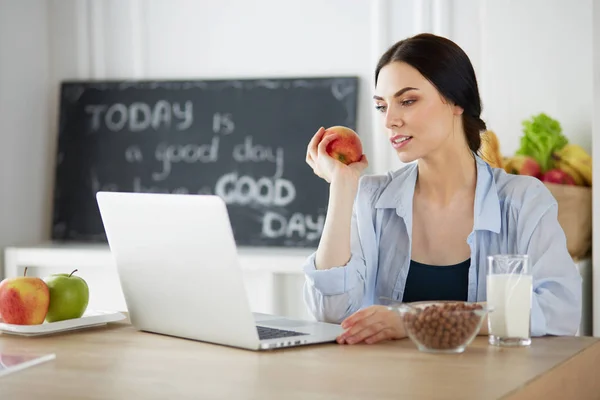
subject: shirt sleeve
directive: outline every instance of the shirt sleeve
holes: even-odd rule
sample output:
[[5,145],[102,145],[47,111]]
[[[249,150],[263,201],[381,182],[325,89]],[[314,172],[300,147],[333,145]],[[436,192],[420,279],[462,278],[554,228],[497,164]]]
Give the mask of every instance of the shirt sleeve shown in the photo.
[[319,321],[334,323],[340,323],[348,316],[355,312],[361,307],[365,291],[366,273],[366,265],[359,237],[356,210],[354,207],[351,224],[351,257],[346,264],[323,270],[317,270],[315,263],[316,252],[310,255],[303,266],[303,270],[306,278],[303,290],[304,303],[315,319]]
[[523,227],[524,234],[522,238],[529,238],[525,253],[530,255],[533,283],[533,288],[531,318],[531,336],[556,335],[575,335],[580,325],[582,308],[582,279],[571,256],[568,252],[566,242],[566,237],[558,221],[558,204],[554,200],[537,222],[525,219]]

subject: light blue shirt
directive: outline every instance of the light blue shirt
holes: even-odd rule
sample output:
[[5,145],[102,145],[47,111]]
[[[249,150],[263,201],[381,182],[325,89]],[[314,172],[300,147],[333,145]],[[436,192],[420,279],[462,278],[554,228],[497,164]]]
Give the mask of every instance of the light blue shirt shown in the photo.
[[[497,254],[525,254],[529,255],[533,281],[531,321],[531,336],[554,335],[574,335],[580,326],[582,279],[567,249],[565,235],[557,220],[558,210],[557,202],[543,183],[533,177],[508,174],[503,169],[493,168],[476,155],[477,177],[474,206],[474,227],[467,239],[471,252],[468,285],[468,302],[486,302],[487,256]],[[351,228],[351,257],[346,265],[324,270],[315,269],[315,253],[308,257],[303,268],[305,273],[304,302],[317,320],[338,323],[361,308],[381,303],[381,297],[402,301],[411,258],[412,206],[418,166],[414,162],[386,175],[366,175],[361,178],[354,204]]]

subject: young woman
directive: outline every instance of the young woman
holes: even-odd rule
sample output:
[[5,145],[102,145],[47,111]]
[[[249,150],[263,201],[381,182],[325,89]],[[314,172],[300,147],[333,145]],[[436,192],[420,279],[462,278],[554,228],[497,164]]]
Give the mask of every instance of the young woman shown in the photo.
[[[375,72],[376,83],[374,101],[390,143],[401,161],[409,164],[396,171],[380,176],[360,176],[368,162],[365,156],[358,162],[347,166],[328,156],[324,148],[335,136],[323,137],[323,128],[318,130],[308,145],[306,160],[316,174],[330,183],[329,203],[323,232],[317,251],[307,259],[304,269],[306,276],[304,301],[317,320],[340,323],[345,332],[337,338],[339,343],[370,343],[406,337],[399,315],[381,305],[382,297],[405,302],[428,300],[462,300],[472,302],[485,302],[487,256],[500,253],[529,254],[533,278],[533,290],[531,324],[532,336],[575,334],[580,323],[581,307],[581,278],[567,250],[565,236],[557,220],[557,203],[545,186],[536,178],[506,174],[502,169],[492,168],[477,155],[481,132],[487,128],[480,118],[481,104],[474,70],[466,54],[451,40],[429,34],[421,34],[396,43],[382,55]],[[485,323],[481,333],[488,333]]]

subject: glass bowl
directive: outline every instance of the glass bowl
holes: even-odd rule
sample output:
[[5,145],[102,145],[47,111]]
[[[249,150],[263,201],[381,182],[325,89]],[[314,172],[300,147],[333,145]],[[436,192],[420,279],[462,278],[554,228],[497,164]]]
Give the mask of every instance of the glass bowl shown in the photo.
[[420,351],[435,353],[462,353],[477,335],[489,310],[481,304],[458,301],[434,301],[430,302],[404,303],[389,308],[398,312],[402,319],[408,336]]

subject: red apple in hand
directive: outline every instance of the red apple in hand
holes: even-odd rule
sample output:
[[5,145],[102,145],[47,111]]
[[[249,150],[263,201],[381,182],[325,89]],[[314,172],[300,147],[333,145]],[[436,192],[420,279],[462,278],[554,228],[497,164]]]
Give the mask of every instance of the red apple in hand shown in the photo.
[[9,324],[24,325],[37,325],[43,323],[47,314],[50,300],[50,296],[48,287],[42,279],[37,277],[30,277],[26,276],[27,268],[25,268],[24,276],[4,279],[0,284],[0,314],[4,322]]
[[327,128],[322,138],[335,133],[339,137],[335,139],[328,144],[326,150],[329,155],[341,162],[347,165],[359,161],[363,153],[362,144],[358,135],[354,130],[343,126],[332,126],[334,127]]

